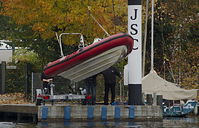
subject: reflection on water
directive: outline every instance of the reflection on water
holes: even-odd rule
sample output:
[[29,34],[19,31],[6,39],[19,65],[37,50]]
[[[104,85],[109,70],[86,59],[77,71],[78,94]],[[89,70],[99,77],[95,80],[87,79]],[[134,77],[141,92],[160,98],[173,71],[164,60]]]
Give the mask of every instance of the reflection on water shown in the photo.
[[129,128],[127,127],[131,128],[129,127],[133,128],[137,128],[141,127],[141,125],[137,125],[133,122],[118,122],[120,121],[116,122],[95,122],[89,121],[91,122],[72,122],[56,123],[48,123],[44,122],[38,123],[37,127],[38,126],[40,128],[46,128],[50,127],[57,128],[65,127],[70,128]]
[[162,120],[164,121],[156,122],[149,121],[141,122],[124,122],[120,121],[114,122],[91,122],[93,121],[87,122],[56,122],[54,123],[40,122],[37,124],[20,123],[4,122],[0,122],[0,128],[65,128],[63,127],[72,128],[199,128],[199,117],[191,117],[187,118],[166,118]]

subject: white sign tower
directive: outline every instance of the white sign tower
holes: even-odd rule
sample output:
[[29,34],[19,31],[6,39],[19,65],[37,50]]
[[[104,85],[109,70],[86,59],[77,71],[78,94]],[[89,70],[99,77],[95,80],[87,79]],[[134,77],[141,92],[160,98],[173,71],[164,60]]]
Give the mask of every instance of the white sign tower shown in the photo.
[[142,54],[141,56],[142,50],[142,11],[141,0],[128,0],[128,33],[133,37],[134,41],[134,48],[133,50],[128,57],[128,88],[129,92],[128,103],[130,105],[141,105],[142,103],[142,85],[141,81],[142,77],[142,73],[141,69],[142,65]]

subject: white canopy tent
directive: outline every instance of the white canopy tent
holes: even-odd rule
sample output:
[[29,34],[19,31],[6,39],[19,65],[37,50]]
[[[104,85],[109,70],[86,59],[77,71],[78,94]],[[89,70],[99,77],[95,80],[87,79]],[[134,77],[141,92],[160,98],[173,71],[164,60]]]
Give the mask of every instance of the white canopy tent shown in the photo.
[[156,95],[162,95],[163,97],[163,99],[172,100],[192,99],[196,99],[197,97],[197,89],[187,90],[183,89],[179,87],[177,87],[177,84],[169,82],[159,76],[158,75],[155,71],[156,70],[151,70],[149,74],[147,74],[144,78],[143,76],[142,83],[142,92],[146,94],[151,94],[156,93]]

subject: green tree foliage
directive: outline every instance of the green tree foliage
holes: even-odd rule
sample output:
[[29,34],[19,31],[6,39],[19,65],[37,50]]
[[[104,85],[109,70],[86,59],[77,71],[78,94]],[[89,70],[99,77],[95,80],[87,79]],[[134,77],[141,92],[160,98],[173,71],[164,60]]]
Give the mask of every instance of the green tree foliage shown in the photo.
[[12,70],[6,70],[6,87],[5,89],[6,93],[20,92],[24,92],[25,78],[24,64],[23,63],[19,63],[15,65],[17,66],[17,68]]
[[30,64],[36,65],[40,62],[38,62],[39,60],[38,55],[32,51],[30,51],[27,49],[17,49],[15,53],[14,54],[13,58],[15,61],[16,62],[21,62],[19,61],[23,62],[32,63]]

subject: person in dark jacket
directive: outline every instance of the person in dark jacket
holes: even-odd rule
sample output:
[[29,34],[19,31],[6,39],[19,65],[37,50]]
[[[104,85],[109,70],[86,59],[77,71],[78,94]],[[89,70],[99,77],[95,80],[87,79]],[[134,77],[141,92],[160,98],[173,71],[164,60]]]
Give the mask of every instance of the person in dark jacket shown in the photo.
[[91,96],[91,104],[94,105],[95,105],[96,101],[96,79],[97,75],[93,75],[95,76],[92,76],[88,78],[85,80],[86,86],[86,88],[87,96]]
[[111,67],[106,70],[102,72],[103,76],[104,76],[105,88],[104,103],[106,105],[108,105],[108,99],[109,101],[108,97],[109,89],[111,90],[111,95],[112,93],[111,98],[111,103],[112,105],[115,101],[115,90],[116,80],[116,76],[121,77],[120,73],[117,71],[115,67]]
[[42,71],[41,78],[43,85],[43,90],[45,94],[50,94],[50,83],[53,79],[53,77],[46,76]]

